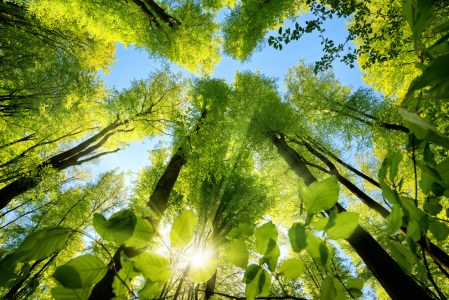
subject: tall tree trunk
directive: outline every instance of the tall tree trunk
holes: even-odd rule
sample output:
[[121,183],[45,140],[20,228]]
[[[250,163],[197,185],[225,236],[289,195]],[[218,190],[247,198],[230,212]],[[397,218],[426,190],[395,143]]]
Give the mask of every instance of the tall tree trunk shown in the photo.
[[[388,294],[393,299],[431,299],[425,292],[410,276],[406,275],[402,269],[374,239],[373,237],[360,226],[358,226],[352,235],[347,240]],[[291,168],[299,177],[303,178],[304,182],[307,186],[318,180],[313,176],[296,151],[287,144],[283,136],[279,138],[274,134],[271,138],[279,153]],[[343,207],[337,203],[336,206],[340,211],[346,211]]]
[[[154,190],[148,202],[148,207],[158,214],[158,217],[150,220],[154,230],[157,231],[159,223],[167,207],[169,197],[183,165],[186,163],[190,151],[185,150],[181,145],[169,161],[169,162],[165,171],[158,181]],[[114,276],[121,268],[120,261],[115,268],[109,268],[103,279],[95,285],[88,300],[103,299],[113,299],[115,296],[112,290],[112,284]],[[129,257],[135,256],[141,253],[140,249],[136,249],[131,247],[120,247],[115,254],[113,259],[110,264],[113,264],[116,256],[120,259],[120,255],[122,251]],[[194,133],[198,133],[208,112],[205,110],[200,117],[194,129],[193,128]],[[190,140],[191,133],[186,138],[187,145]]]
[[[219,250],[220,238],[221,230],[218,226],[218,221],[219,220],[215,221],[213,225],[212,240],[213,245],[212,246],[212,253],[211,258],[216,259],[220,258],[219,257]],[[207,281],[206,285],[205,296],[205,300],[209,300],[212,295],[213,297],[215,288],[217,275],[217,271],[216,269],[212,277]]]

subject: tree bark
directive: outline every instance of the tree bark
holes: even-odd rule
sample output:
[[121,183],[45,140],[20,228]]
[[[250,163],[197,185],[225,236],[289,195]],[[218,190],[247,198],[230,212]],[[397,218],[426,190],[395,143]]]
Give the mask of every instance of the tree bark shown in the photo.
[[[373,238],[373,237],[360,226],[358,226],[352,235],[347,240],[388,294],[393,299],[431,299],[425,292],[410,276],[406,275],[400,266],[389,255]],[[283,136],[279,137],[274,134],[271,138],[279,153],[287,163],[292,170],[300,177],[304,179],[304,183],[308,186],[317,180],[310,172],[296,151],[287,144]],[[341,212],[346,210],[337,203],[336,206]]]

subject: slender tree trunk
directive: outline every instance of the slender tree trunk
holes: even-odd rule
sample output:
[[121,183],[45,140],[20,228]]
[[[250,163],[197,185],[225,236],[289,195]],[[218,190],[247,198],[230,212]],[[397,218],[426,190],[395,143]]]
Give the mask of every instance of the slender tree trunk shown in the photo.
[[[347,240],[356,252],[362,259],[368,268],[376,278],[392,299],[431,299],[425,292],[410,276],[406,275],[402,269],[373,238],[373,237],[360,226],[358,226],[352,235]],[[297,152],[288,145],[283,137],[279,138],[274,134],[271,138],[279,153],[284,159],[290,167],[299,177],[303,178],[305,185],[309,185],[317,180],[310,172],[307,167],[301,159]],[[345,209],[337,203],[336,206],[340,211],[345,211]]]
[[[158,218],[153,219],[149,219],[153,227],[154,231],[157,231],[160,220],[167,207],[169,197],[183,165],[187,162],[188,152],[181,146],[180,146],[169,162],[165,171],[158,181],[147,205],[151,209],[158,214]],[[105,299],[111,299],[115,296],[112,290],[112,282],[115,275],[121,268],[120,263],[114,268],[110,268],[103,279],[98,283],[94,287],[88,300]],[[120,254],[123,250],[128,257],[136,256],[141,253],[140,249],[136,249],[131,247],[120,247],[114,256],[120,257]],[[198,133],[208,112],[204,110],[194,129],[194,133]],[[186,137],[186,141],[190,141],[190,134]]]
[[[214,222],[213,226],[212,239],[213,244],[212,247],[212,253],[211,257],[214,259],[218,259],[219,257],[219,251],[220,237],[221,231],[219,227],[218,226],[217,222]],[[215,295],[214,294],[216,282],[217,275],[217,271],[216,269],[212,277],[207,281],[206,285],[205,296],[205,300],[209,300],[211,296]]]

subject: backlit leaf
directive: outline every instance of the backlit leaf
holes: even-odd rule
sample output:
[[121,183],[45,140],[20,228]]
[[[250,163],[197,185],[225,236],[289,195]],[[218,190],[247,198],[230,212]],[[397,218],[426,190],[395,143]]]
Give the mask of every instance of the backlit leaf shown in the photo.
[[303,273],[304,269],[304,263],[302,260],[298,259],[294,258],[296,259],[290,259],[282,263],[281,267],[279,269],[279,274],[285,278],[290,279],[295,279],[297,278]]
[[332,176],[319,182],[315,182],[309,185],[302,193],[302,200],[304,204],[305,210],[310,214],[318,213],[324,211],[331,209],[335,205],[338,200],[339,194],[339,187],[338,182],[336,176]]
[[82,255],[71,260],[67,263],[63,265],[58,267],[54,273],[53,276],[61,285],[67,288],[74,289],[81,289],[89,287],[94,285],[98,282],[103,278],[107,271],[107,266],[102,260],[95,256],[91,255]]
[[175,218],[173,225],[170,232],[170,238],[171,242],[174,247],[181,248],[188,244],[192,240],[194,235],[194,231],[197,221],[197,217],[193,211],[189,210],[184,210],[179,216]]

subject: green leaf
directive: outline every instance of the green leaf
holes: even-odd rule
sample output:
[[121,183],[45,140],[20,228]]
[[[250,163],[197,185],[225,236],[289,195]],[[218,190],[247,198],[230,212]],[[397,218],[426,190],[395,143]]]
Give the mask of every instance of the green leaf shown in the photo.
[[446,239],[449,234],[449,230],[447,226],[444,224],[436,220],[432,219],[430,219],[429,222],[429,229],[430,231],[437,240],[442,241]]
[[342,212],[337,215],[335,219],[335,223],[333,226],[326,230],[327,236],[331,239],[345,239],[349,238],[358,226],[358,213],[348,212]]
[[284,278],[291,279],[295,279],[297,278],[303,273],[304,269],[304,263],[302,260],[294,258],[295,259],[290,259],[284,262],[281,266],[279,270],[279,275],[283,276]]
[[159,285],[159,284],[160,283],[156,282],[147,281],[143,289],[138,292],[139,298],[142,299],[153,299],[156,295],[158,291]]
[[175,218],[173,225],[170,232],[170,239],[173,246],[177,248],[181,248],[188,244],[193,238],[194,234],[194,230],[198,219],[194,212],[190,210],[187,210],[182,212],[179,216]]
[[442,206],[439,202],[440,202],[440,198],[431,198],[427,200],[426,200],[423,206],[424,211],[431,215],[435,216],[442,211],[443,207]]
[[141,248],[146,246],[152,239],[154,235],[154,231],[152,226],[150,222],[147,220],[140,217],[136,217],[136,223],[133,232],[132,236],[127,240],[126,239],[125,245],[128,247]]
[[346,293],[344,288],[338,280],[330,276],[328,276],[322,281],[321,285],[321,289],[320,300],[346,300]]
[[305,226],[299,223],[294,223],[290,229],[289,228],[288,234],[289,238],[293,251],[298,253],[305,249],[307,245],[306,242],[306,230]]
[[89,298],[92,288],[93,287],[89,287],[84,289],[72,289],[66,288],[61,285],[58,284],[56,287],[51,290],[52,297],[56,300],[86,300]]
[[259,253],[263,255],[268,255],[274,250],[278,236],[278,232],[276,226],[270,221],[255,230],[254,234],[256,238],[256,245],[255,250]]
[[104,240],[113,242],[120,245],[129,239],[133,234],[134,228],[137,222],[137,218],[132,211],[126,209],[113,214],[107,221],[101,215],[97,214],[94,215],[93,224],[94,227],[97,232]]
[[306,250],[318,265],[325,267],[329,262],[330,258],[329,251],[327,247],[321,239],[317,237],[311,232],[307,232],[307,245]]
[[58,228],[50,228],[33,232],[27,236],[16,250],[10,254],[5,256],[0,263],[0,286],[4,286],[10,279],[14,277],[14,272],[16,267],[19,262],[25,262],[43,259],[62,248],[72,230],[68,229]]
[[329,219],[329,218],[324,217],[321,217],[314,219],[311,223],[315,230],[319,231],[323,231],[328,223]]
[[250,236],[254,233],[254,229],[253,226],[247,223],[241,223],[237,226],[239,227],[232,228],[228,235],[228,238],[232,239],[241,236]]
[[71,260],[67,263],[63,265],[58,267],[54,273],[53,276],[61,285],[67,288],[74,289],[83,289],[94,285],[98,282],[103,278],[107,271],[107,266],[102,260],[95,256],[91,255],[82,255]]
[[60,228],[51,228],[42,230],[29,234],[14,253],[14,255],[18,260],[22,262],[38,260],[48,257],[51,254],[61,249],[68,237],[72,230],[68,229]]
[[245,273],[243,281],[246,285],[245,290],[245,294],[248,300],[254,300],[255,297],[260,296],[267,296],[269,292],[269,288],[271,283],[271,279],[269,273],[265,270],[257,265],[250,265]]
[[407,274],[410,274],[411,272],[414,260],[414,256],[412,252],[407,248],[401,244],[397,242],[394,241],[389,243],[389,247],[391,251],[392,256],[401,267]]
[[359,298],[363,296],[363,292],[362,291],[364,283],[363,279],[355,278],[350,278],[352,279],[348,279],[345,284],[346,287],[349,291],[353,298]]
[[302,196],[305,208],[306,211],[310,214],[312,214],[331,209],[335,205],[338,200],[339,192],[339,187],[337,179],[335,175],[319,182],[315,182],[311,184],[303,191]]
[[268,267],[268,269],[272,272],[274,272],[277,266],[277,262],[280,255],[280,250],[277,244],[275,244],[274,248],[269,254],[262,256],[264,257],[260,259],[260,265],[263,265],[263,263],[266,263]]
[[247,268],[249,255],[248,248],[246,244],[243,240],[239,239],[232,239],[229,245],[226,256],[231,263],[240,268],[245,269]]
[[218,260],[216,259],[206,258],[202,260],[200,264],[195,265],[195,264],[191,265],[190,272],[189,276],[191,280],[197,283],[200,283],[205,282],[212,277],[217,268],[218,264]]
[[395,179],[398,173],[399,168],[399,164],[401,161],[403,157],[402,153],[398,152],[391,152],[390,161],[390,182],[395,182]]
[[130,259],[134,262],[135,269],[143,273],[143,276],[147,279],[153,282],[159,282],[164,283],[170,279],[172,275],[172,270],[169,261],[159,254],[146,252]]
[[435,8],[433,2],[434,1],[430,1],[426,0],[428,1],[419,1],[415,2],[417,3],[416,9],[414,14],[415,16],[415,21],[412,27],[413,36],[415,41],[417,41],[421,38],[421,34],[423,33],[430,22],[431,22],[433,13]]
[[401,227],[402,226],[402,222],[403,212],[400,206],[398,205],[394,205],[390,214],[387,218],[387,225],[388,227],[391,231],[393,233],[397,232]]
[[[442,134],[435,128],[426,122],[416,113],[410,112],[403,108],[399,108],[398,113],[408,121],[407,127],[416,135],[418,139],[425,140],[429,141],[449,149],[449,138]],[[449,70],[445,67],[444,65],[445,70]]]
[[[134,264],[132,261],[128,260],[124,260],[124,256],[121,257],[121,262],[122,268],[121,268],[116,276],[114,276],[112,286],[114,294],[117,296],[127,297],[129,293],[128,289],[131,285],[131,279],[136,276],[137,276],[141,273],[134,272]],[[125,284],[122,282],[124,280]]]

